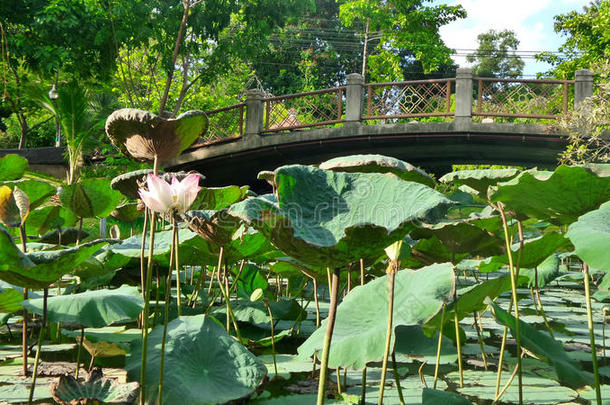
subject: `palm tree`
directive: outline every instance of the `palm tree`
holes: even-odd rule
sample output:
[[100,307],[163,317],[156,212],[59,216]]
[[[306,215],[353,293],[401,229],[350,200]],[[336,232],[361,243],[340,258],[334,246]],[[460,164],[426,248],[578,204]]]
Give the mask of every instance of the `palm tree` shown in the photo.
[[72,82],[60,86],[58,90],[58,98],[54,102],[46,95],[41,95],[39,99],[41,106],[53,114],[58,121],[65,141],[66,149],[66,156],[68,160],[69,168],[67,183],[72,184],[77,180],[79,166],[83,158],[84,151],[97,142],[103,131],[105,119],[112,112],[114,100],[106,94],[98,95],[94,94],[79,84]]

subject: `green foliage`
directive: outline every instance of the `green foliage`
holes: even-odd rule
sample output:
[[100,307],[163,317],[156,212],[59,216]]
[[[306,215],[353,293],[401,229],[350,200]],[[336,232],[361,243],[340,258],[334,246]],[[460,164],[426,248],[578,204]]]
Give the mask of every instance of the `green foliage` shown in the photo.
[[515,32],[510,30],[497,31],[493,29],[478,35],[478,41],[479,45],[476,53],[468,55],[467,61],[471,63],[476,62],[473,66],[473,72],[475,76],[486,77],[512,78],[521,76],[524,65],[523,61],[515,52],[518,48],[520,42],[517,38]]
[[559,49],[562,55],[547,53],[538,54],[537,58],[553,65],[553,70],[549,73],[558,78],[570,79],[574,77],[574,72],[578,69],[591,69],[594,65],[607,63],[610,56],[610,35],[607,28],[610,24],[610,0],[595,0],[585,7],[581,13],[575,11],[555,16],[555,32],[568,38]]
[[368,24],[370,31],[379,33],[379,42],[374,46],[379,56],[372,57],[372,66],[375,70],[369,70],[369,81],[383,81],[389,68],[393,81],[402,76],[399,68],[401,56],[397,50],[409,50],[413,58],[421,62],[425,72],[429,72],[442,65],[450,62],[450,49],[445,46],[440,37],[439,27],[466,16],[465,10],[459,5],[452,6],[446,5],[424,6],[421,0],[406,2],[389,2],[378,0],[348,0],[342,2],[339,14],[342,24],[350,28],[359,20],[361,25]]

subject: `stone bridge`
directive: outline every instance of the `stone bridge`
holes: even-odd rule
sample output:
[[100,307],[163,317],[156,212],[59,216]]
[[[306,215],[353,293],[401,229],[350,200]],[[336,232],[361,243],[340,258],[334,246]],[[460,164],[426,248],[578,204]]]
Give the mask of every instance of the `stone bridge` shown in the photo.
[[[455,78],[383,83],[365,83],[360,74],[348,74],[346,86],[283,96],[269,96],[258,90],[250,90],[244,103],[207,112],[211,126],[205,136],[179,157],[164,165],[165,170],[196,170],[207,175],[206,185],[249,184],[258,190],[266,187],[266,183],[255,179],[259,170],[271,170],[283,164],[297,163],[314,164],[340,155],[374,153],[392,156],[406,161],[439,175],[451,170],[451,164],[496,164],[526,166],[555,167],[557,156],[565,147],[565,140],[553,124],[583,99],[593,94],[595,86],[589,70],[577,70],[574,80],[538,80],[487,78],[473,77],[471,68],[459,68]],[[32,167],[49,172],[45,167],[61,172],[62,157],[60,148],[39,148],[22,150],[0,150],[0,155],[17,152],[29,158]]]
[[455,78],[402,82],[365,84],[361,74],[349,74],[346,86],[285,96],[269,97],[257,90],[250,90],[244,103],[209,112],[210,126],[207,136],[173,161],[165,165],[165,169],[196,170],[207,175],[207,185],[250,184],[257,189],[263,185],[255,179],[259,170],[271,170],[282,164],[297,163],[314,164],[336,156],[351,154],[378,153],[399,158],[438,174],[450,171],[452,164],[493,164],[550,167],[557,165],[557,155],[565,148],[565,140],[553,125],[556,120],[593,92],[594,83],[590,72],[585,70],[577,71],[575,80],[540,80],[475,78],[470,68],[460,68]]

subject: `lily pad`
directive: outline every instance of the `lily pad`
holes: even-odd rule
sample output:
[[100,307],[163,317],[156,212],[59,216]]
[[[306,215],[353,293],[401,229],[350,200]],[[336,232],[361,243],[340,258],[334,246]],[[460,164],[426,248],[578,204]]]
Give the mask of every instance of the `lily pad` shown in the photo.
[[[438,335],[431,337],[427,337],[419,324],[406,326],[402,325],[395,328],[396,337],[395,352],[404,356],[411,360],[416,360],[423,363],[436,364],[437,349],[438,341]],[[440,364],[447,364],[454,363],[457,359],[457,350],[455,344],[447,337],[443,336],[440,359]]]
[[121,193],[111,189],[108,180],[99,178],[90,178],[71,185],[64,186],[60,189],[59,194],[62,204],[80,218],[106,217],[115,209],[122,197]]
[[29,166],[27,159],[16,154],[8,154],[0,157],[0,181],[5,181],[16,180],[22,177],[25,172]]
[[319,169],[329,170],[337,172],[364,173],[391,173],[399,177],[404,180],[420,183],[434,188],[435,183],[433,178],[424,171],[406,162],[392,157],[372,154],[365,154],[363,155],[353,155],[334,158],[324,162],[319,165]]
[[557,224],[565,225],[576,221],[579,216],[597,208],[603,203],[610,199],[610,176],[602,177],[597,172],[582,166],[565,166],[561,165],[548,176],[545,171],[541,173],[534,169],[523,172],[517,177],[507,182],[498,184],[496,190],[490,194],[490,200],[494,202],[502,202],[507,208],[520,214]]
[[424,388],[422,394],[422,405],[437,405],[441,404],[448,405],[470,405],[473,403],[454,392],[442,391],[429,388]]
[[153,161],[156,157],[161,161],[167,161],[177,156],[195,142],[200,136],[204,135],[208,127],[208,119],[203,111],[188,111],[173,119],[165,119],[146,111],[128,108],[124,108],[113,112],[107,119],[105,128],[106,133],[113,144],[125,155],[140,161]]
[[[329,367],[334,368],[340,366],[344,367],[363,368],[368,362],[381,360],[384,352],[387,323],[388,293],[388,276],[386,275],[354,289],[349,293],[338,307],[330,352]],[[455,283],[452,264],[446,263],[429,266],[416,271],[402,270],[396,273],[393,322],[395,328],[401,325],[420,325],[428,321],[441,310],[443,303],[452,300]],[[314,352],[322,350],[327,320],[298,348],[300,358],[312,356]],[[392,330],[392,342],[396,338]]]
[[70,405],[88,403],[93,403],[102,405],[107,404],[131,404],[138,398],[139,390],[139,384],[135,382],[123,384],[119,383],[115,380],[103,377],[102,371],[98,368],[94,368],[89,374],[86,380],[82,382],[78,381],[71,375],[61,375],[58,382],[52,382],[50,386],[51,393],[54,400],[63,405]]
[[[224,403],[248,396],[261,384],[268,370],[263,363],[232,337],[217,323],[207,315],[177,317],[168,324],[165,352],[163,403],[212,404]],[[163,329],[162,325],[154,328],[148,338],[146,377],[146,398],[153,403],[158,392],[160,354]],[[142,343],[136,341],[126,361],[126,369],[131,380],[138,380],[140,375]]]
[[[593,375],[585,371],[573,360],[568,356],[561,343],[557,341],[548,335],[541,332],[529,324],[519,320],[521,341],[522,346],[544,360],[553,365],[557,373],[560,383],[572,388],[579,388],[593,383]],[[490,306],[497,322],[510,328],[512,334],[515,335],[516,320],[513,316],[501,308],[491,300],[486,301]]]
[[573,243],[578,256],[590,266],[601,269],[610,270],[610,202],[606,202],[597,209],[579,217],[577,221],[570,225],[567,235]]
[[375,173],[352,173],[334,172],[307,166],[291,165],[277,169],[275,179],[279,201],[272,195],[249,198],[230,207],[229,214],[240,218],[259,230],[278,248],[290,256],[307,264],[337,267],[363,258],[378,257],[386,246],[402,238],[412,227],[412,221],[432,222],[439,219],[453,203],[437,191],[418,183],[404,181],[394,176]]
[[[125,285],[117,289],[88,291],[83,293],[50,297],[47,301],[47,315],[49,322],[71,322],[90,327],[102,327],[117,322],[135,319],[140,313],[145,305],[137,288]],[[23,302],[24,307],[34,313],[43,315],[43,299],[31,299]]]

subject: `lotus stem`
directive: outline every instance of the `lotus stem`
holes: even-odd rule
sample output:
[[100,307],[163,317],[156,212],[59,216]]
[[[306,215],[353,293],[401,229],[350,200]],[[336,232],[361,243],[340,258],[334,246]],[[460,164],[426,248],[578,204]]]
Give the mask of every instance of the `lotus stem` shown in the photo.
[[41,349],[41,344],[44,327],[43,324],[40,329],[38,338],[36,355],[35,356],[34,366],[32,376],[32,382],[30,388],[29,398],[28,401],[28,405],[31,405],[33,400],[35,388],[37,374]]
[[609,307],[604,307],[602,311],[603,320],[602,321],[602,333],[603,343],[602,343],[604,363],[607,364],[606,350],[605,347],[606,337],[605,332],[606,324],[607,314],[610,309]]
[[211,291],[213,284],[214,278],[217,268],[215,267],[212,268],[212,273],[210,277],[210,281],[208,287],[208,297],[211,293]]
[[382,365],[380,388],[379,392],[378,405],[382,405],[384,392],[387,369],[393,328],[393,316],[394,298],[395,280],[397,269],[397,263],[394,261],[391,265],[391,269],[389,277],[388,318],[387,325],[385,347]]
[[[367,370],[366,365],[363,369],[362,376],[362,385],[361,400],[361,404],[363,405],[365,404],[366,392],[366,388]],[[365,272],[364,259],[360,258],[359,262],[360,264],[360,284],[362,287],[365,283],[365,277],[364,279]]]
[[[225,290],[220,279],[220,269],[221,269],[224,251],[224,247],[220,247],[218,266],[217,265],[218,273],[217,272],[219,287],[223,296],[224,296],[226,306],[227,314],[226,312],[227,320],[227,333],[231,332],[230,331],[230,322],[232,322],[237,336],[241,343],[242,340],[238,325],[235,318],[231,308],[230,300],[227,294],[228,290],[229,289]],[[226,272],[225,277],[226,279]]]
[[245,259],[242,259],[240,263],[240,266],[236,275],[234,284],[231,287],[229,293],[234,292],[237,288],[237,280],[239,280],[239,276],[240,277],[244,267],[245,267]]
[[361,392],[360,404],[363,405],[366,403],[366,388],[367,374],[367,370],[366,365],[363,369],[362,373]]
[[[514,378],[518,371],[519,367],[519,362],[518,362],[510,377],[507,382],[499,393],[496,393],[496,396],[492,404],[495,405],[506,391],[511,384],[514,379]],[[523,356],[525,354],[522,354],[522,358]]]
[[80,242],[80,238],[82,230],[83,222],[83,218],[81,217],[79,221],[79,228],[78,230],[77,237],[75,245],[78,246],[79,246]]
[[441,319],[441,326],[439,331],[439,335],[437,348],[436,361],[434,375],[433,389],[436,389],[440,365],[440,361],[442,346],[443,326],[444,328],[445,312],[446,306],[444,302],[442,306]]
[[144,222],[141,242],[140,257],[141,282],[142,290],[142,296],[145,300],[146,280],[146,276],[145,255],[145,250],[146,236],[150,212],[145,206],[144,213]]
[[75,374],[75,378],[78,379],[80,366],[80,362],[81,354],[84,343],[84,327],[81,327],[81,333],[80,340],[77,353],[76,368]]
[[602,404],[601,392],[596,349],[593,320],[592,312],[590,288],[590,278],[588,265],[585,262],[583,268],[586,305],[587,309],[587,319],[590,338],[590,342],[592,354],[592,361],[595,383],[596,401],[598,405]]
[[454,315],[455,333],[457,350],[458,360],[458,364],[460,384],[460,388],[463,388],[463,366],[462,361],[461,342],[459,324],[458,314],[457,307],[457,301],[454,308]]
[[[554,338],[554,334],[552,330],[552,328],[546,316],[541,299],[539,292],[538,277],[538,271],[536,266],[534,270],[535,272],[535,295],[536,299],[534,301],[535,305],[535,309],[538,305],[539,309],[539,312],[542,317],[546,327],[551,337]],[[536,303],[537,301],[537,305],[536,307]]]
[[177,227],[175,221],[175,217],[172,220],[172,240],[168,273],[166,280],[164,307],[164,319],[160,359],[160,371],[158,397],[156,401],[161,405],[163,400],[163,390],[164,368],[165,349],[169,316],[169,303],[171,299],[171,272],[178,243]]
[[480,347],[484,364],[484,367],[485,371],[488,371],[488,367],[487,358],[484,347],[484,344],[480,328],[480,324],[477,321],[478,312],[477,314],[476,310],[473,315],[475,329],[477,333],[477,337]]
[[[175,264],[176,276],[177,298],[177,310],[178,316],[181,316],[181,290],[180,283],[181,285],[180,276],[179,253],[179,236],[175,219],[174,217],[172,220],[172,226],[174,230],[175,236],[175,245],[173,250],[175,251]],[[171,274],[171,266],[169,272]],[[171,242],[174,243],[174,238]]]
[[314,297],[314,298],[316,309],[316,328],[319,328],[321,323],[320,317],[320,313],[318,297],[318,288],[317,281],[314,277],[313,279]]
[[150,237],[147,267],[146,272],[144,307],[142,317],[142,326],[143,330],[142,343],[142,356],[140,382],[141,391],[140,398],[140,405],[144,405],[146,403],[145,399],[146,393],[146,366],[148,335],[148,326],[150,306],[150,289],[152,281],[153,256],[154,252],[154,241],[155,231],[156,213],[152,211],[150,223]]
[[326,331],[323,348],[320,371],[318,392],[317,397],[317,405],[322,405],[324,404],[328,364],[330,349],[334,327],[337,307],[337,304],[340,270],[336,267],[333,272],[331,290],[331,299],[328,318],[326,327]]
[[[28,315],[27,310],[24,306],[23,312],[22,333],[22,348],[23,368],[22,370],[23,376],[27,376],[27,359],[28,361],[27,354],[28,349],[27,340],[27,321]],[[28,289],[24,287],[24,300],[28,300]]]
[[[501,343],[500,352],[497,369],[496,386],[495,394],[497,398],[500,391],[500,387],[502,372],[502,366],[504,357],[504,353],[506,345],[508,331],[508,327],[506,325],[504,328],[503,337]],[[507,312],[510,313],[512,309],[512,302],[510,300],[508,310]]]
[[340,371],[340,367],[339,367],[335,370],[336,372],[337,384],[337,388],[338,394],[340,394],[342,393],[341,380]]
[[[512,255],[511,242],[505,212],[502,204],[498,204],[502,220],[505,238],[506,248],[509,264],[509,268],[511,283],[512,297],[515,314],[516,323],[515,326],[515,336],[517,348],[518,387],[519,397],[519,404],[523,405],[522,366],[521,368],[522,359],[521,354],[522,350],[521,345],[520,324],[518,303],[517,286],[517,277],[518,271],[514,265]],[[523,251],[522,247],[519,251]]]
[[[397,364],[396,360],[395,351],[392,351],[391,357],[392,357],[393,370],[394,378],[396,383],[396,387],[398,392],[399,400],[401,405],[405,405],[402,389],[400,381],[400,376],[398,372]],[[425,364],[424,362],[422,365]]]
[[272,354],[273,361],[274,367],[275,377],[277,377],[278,373],[277,371],[276,354],[274,336],[274,323],[272,311],[269,304],[267,299],[265,298],[263,301],[268,311],[270,319],[271,334]]
[[[331,289],[332,282],[331,277],[330,269],[331,268],[327,267],[327,277],[328,281],[329,295],[332,294]],[[339,288],[339,287],[340,286],[336,287]]]

